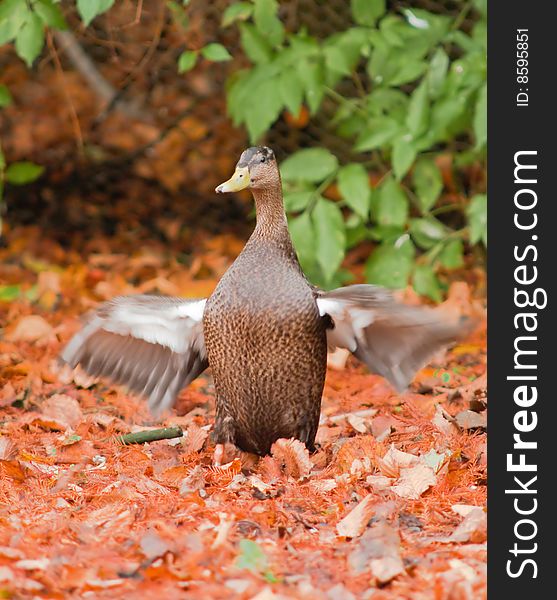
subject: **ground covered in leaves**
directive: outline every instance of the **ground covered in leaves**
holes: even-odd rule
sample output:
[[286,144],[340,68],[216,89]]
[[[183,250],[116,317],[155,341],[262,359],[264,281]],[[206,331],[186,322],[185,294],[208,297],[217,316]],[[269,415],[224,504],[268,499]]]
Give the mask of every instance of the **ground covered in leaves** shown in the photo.
[[[214,417],[214,395],[209,373],[182,392],[174,412],[155,422],[143,402],[121,389],[57,367],[56,355],[79,326],[78,316],[105,299],[121,293],[158,292],[194,297],[207,296],[244,242],[229,235],[198,239],[196,256],[177,258],[163,242],[152,242],[122,253],[105,239],[81,252],[40,236],[39,228],[21,227],[9,231],[0,252],[0,589],[2,597],[70,598],[211,598],[352,600],[356,598],[461,600],[486,597],[486,462],[485,327],[482,303],[472,299],[468,284],[453,283],[445,307],[481,317],[477,330],[463,343],[435,358],[404,395],[397,395],[381,377],[370,374],[352,358],[332,357],[324,393],[317,452],[310,456],[300,443],[282,439],[274,445],[272,455],[259,460],[249,455],[236,456],[222,468],[213,467],[210,433]],[[179,426],[184,437],[138,445],[122,445],[122,434],[163,426]],[[419,301],[406,292],[406,301]]]

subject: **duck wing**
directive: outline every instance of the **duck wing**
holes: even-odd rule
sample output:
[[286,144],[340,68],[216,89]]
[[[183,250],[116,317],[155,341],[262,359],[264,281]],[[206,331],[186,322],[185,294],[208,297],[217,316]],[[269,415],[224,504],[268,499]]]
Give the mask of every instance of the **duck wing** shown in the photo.
[[208,365],[202,326],[202,318],[206,299],[193,300],[162,296],[137,295],[117,297],[103,304],[91,315],[82,329],[76,333],[61,353],[61,360],[73,367],[79,364],[88,373],[94,376],[105,376],[146,397],[151,411],[156,415],[172,406],[179,391],[206,369]]
[[424,366],[435,352],[465,336],[472,330],[473,322],[469,319],[451,320],[447,315],[436,309],[408,306],[397,302],[388,290],[376,286],[363,284],[343,287],[327,292],[320,291],[316,299],[321,316],[328,315],[332,322],[327,332],[327,340],[330,350],[339,347],[348,349],[372,371],[383,376],[400,392],[406,389],[418,370]]

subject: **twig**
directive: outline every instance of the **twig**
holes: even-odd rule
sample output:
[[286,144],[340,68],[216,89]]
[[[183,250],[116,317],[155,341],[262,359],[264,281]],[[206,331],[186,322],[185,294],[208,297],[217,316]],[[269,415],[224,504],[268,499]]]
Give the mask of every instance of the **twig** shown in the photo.
[[84,147],[82,132],[76,110],[71,97],[68,92],[64,73],[59,56],[56,49],[50,31],[47,34],[47,43],[52,54],[59,77],[61,80],[61,85],[69,107],[72,124],[74,131],[78,151],[81,156],[83,153],[83,145]]
[[159,5],[159,11],[157,17],[156,28],[154,36],[141,60],[134,66],[128,74],[124,82],[124,86],[130,83],[131,80],[135,77],[136,73],[142,70],[151,59],[154,53],[157,49],[160,42],[161,37],[165,22],[166,9],[166,5],[164,2]]
[[124,445],[135,444],[141,444],[159,440],[176,438],[184,436],[181,427],[167,427],[169,428],[164,428],[152,430],[145,430],[120,436],[118,436],[117,440]]
[[82,75],[94,92],[109,109],[113,107],[117,109],[125,115],[132,118],[138,118],[144,120],[151,120],[150,116],[133,104],[118,98],[119,93],[102,75],[71,32],[70,31],[54,31],[54,36],[61,49],[65,52],[77,71]]

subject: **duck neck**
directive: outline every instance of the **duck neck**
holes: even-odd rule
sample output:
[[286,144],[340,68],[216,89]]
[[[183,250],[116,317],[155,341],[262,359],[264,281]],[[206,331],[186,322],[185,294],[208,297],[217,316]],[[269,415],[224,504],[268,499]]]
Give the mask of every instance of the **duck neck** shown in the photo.
[[278,239],[286,239],[290,240],[285,212],[282,197],[282,190],[280,180],[277,183],[270,187],[252,190],[255,202],[256,210],[256,226],[253,233],[254,237],[260,237]]

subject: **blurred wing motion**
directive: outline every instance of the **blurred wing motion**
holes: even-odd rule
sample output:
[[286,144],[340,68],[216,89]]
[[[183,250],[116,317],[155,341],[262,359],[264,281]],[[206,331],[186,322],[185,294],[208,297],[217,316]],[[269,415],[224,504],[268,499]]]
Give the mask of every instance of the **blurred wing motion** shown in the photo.
[[400,392],[407,388],[417,371],[424,366],[436,351],[469,333],[473,324],[468,318],[455,323],[434,309],[408,306],[396,302],[389,291],[372,285],[353,285],[326,292],[320,292],[317,302],[321,316],[329,315],[334,324],[333,328],[327,330],[327,340],[330,350],[339,347],[348,349],[372,371],[383,376]]
[[117,383],[125,384],[132,390],[147,397],[151,410],[155,415],[172,406],[179,391],[208,367],[202,325],[202,318],[206,299],[190,300],[161,296],[138,295],[118,297],[101,305],[84,326],[71,340],[61,354],[61,359],[73,367],[80,364],[85,371],[94,376],[107,376]]

